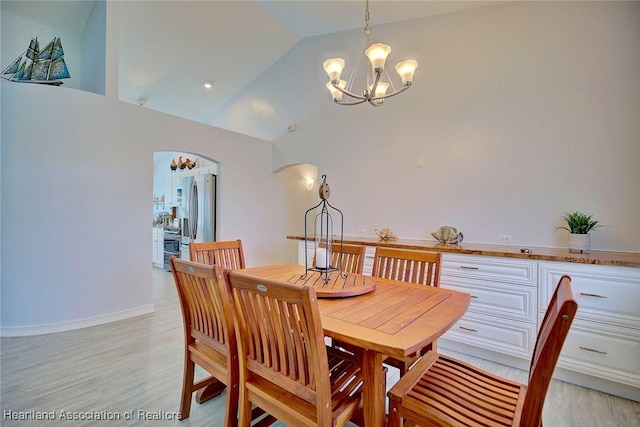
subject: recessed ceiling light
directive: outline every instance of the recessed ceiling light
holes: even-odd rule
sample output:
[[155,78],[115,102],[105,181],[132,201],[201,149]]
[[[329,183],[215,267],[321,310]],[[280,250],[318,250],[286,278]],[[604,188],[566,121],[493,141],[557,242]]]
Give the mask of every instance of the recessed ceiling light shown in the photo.
[[211,89],[213,85],[213,83],[209,80],[205,80],[203,83],[204,88],[209,89]]

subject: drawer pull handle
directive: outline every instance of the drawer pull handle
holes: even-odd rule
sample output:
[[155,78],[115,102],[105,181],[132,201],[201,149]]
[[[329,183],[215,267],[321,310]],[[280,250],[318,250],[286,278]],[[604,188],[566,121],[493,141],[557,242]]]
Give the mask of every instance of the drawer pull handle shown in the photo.
[[580,349],[583,350],[591,352],[594,352],[600,354],[606,355],[608,353],[606,352],[597,350],[589,348],[590,347],[579,346]]
[[479,268],[477,267],[467,266],[461,265],[460,267],[461,269],[474,270],[479,270]]
[[598,298],[609,298],[606,296],[599,295],[597,294],[587,293],[581,292],[580,295],[585,296],[593,297]]
[[469,328],[463,326],[459,326],[460,329],[472,332],[479,332],[475,329]]
[[470,296],[472,299],[476,299],[480,297],[474,295],[470,295]]

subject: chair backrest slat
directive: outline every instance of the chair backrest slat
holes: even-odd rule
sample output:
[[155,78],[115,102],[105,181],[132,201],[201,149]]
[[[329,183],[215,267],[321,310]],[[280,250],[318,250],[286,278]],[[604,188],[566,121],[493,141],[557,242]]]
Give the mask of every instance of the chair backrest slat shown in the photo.
[[[348,273],[353,273],[362,274],[366,249],[366,247],[362,245],[356,245],[336,243],[332,243],[332,257],[331,266],[334,268],[339,268],[342,266],[341,271]],[[315,265],[315,256],[314,254],[313,265]]]
[[245,262],[242,244],[241,240],[228,241],[208,242],[190,243],[190,256],[192,261],[209,265],[218,265],[225,269],[233,270],[245,268]]
[[376,247],[373,267],[372,276],[438,287],[440,282],[440,268],[442,256],[439,252],[431,252],[407,250],[382,247]]

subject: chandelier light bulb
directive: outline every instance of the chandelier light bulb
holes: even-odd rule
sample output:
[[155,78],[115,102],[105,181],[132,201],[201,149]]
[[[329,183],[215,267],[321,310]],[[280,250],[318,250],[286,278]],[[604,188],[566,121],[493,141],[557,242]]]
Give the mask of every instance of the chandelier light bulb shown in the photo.
[[[377,86],[376,87],[375,92],[372,96],[376,98],[380,97],[384,97],[389,87],[389,83],[385,82],[378,82]],[[368,88],[371,92],[372,87]]]
[[391,47],[387,45],[381,43],[377,43],[370,46],[365,52],[365,54],[371,63],[373,71],[380,71],[384,70],[385,63],[388,56],[391,51]]
[[211,89],[213,85],[213,83],[209,80],[205,80],[203,83],[204,88],[209,89]]
[[401,78],[403,86],[409,86],[412,84],[413,76],[417,67],[417,61],[413,60],[408,60],[398,63],[395,67],[396,71],[397,71]]
[[[330,92],[334,102],[340,102],[342,99],[343,93],[338,89],[334,86],[332,82],[327,82],[326,86]],[[343,89],[346,87],[347,82],[343,80],[339,80],[336,85]]]
[[328,74],[330,81],[334,82],[340,80],[341,73],[344,68],[345,64],[344,60],[340,58],[332,58],[324,61],[323,66],[326,73]]

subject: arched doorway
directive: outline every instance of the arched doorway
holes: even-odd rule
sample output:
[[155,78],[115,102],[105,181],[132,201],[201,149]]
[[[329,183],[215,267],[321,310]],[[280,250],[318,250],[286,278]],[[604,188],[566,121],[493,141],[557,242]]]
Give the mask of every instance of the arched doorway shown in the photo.
[[153,183],[153,245],[152,258],[154,267],[169,269],[168,259],[173,255],[185,259],[189,258],[189,244],[193,241],[216,241],[218,217],[217,212],[219,165],[214,159],[192,153],[173,151],[154,152]]

